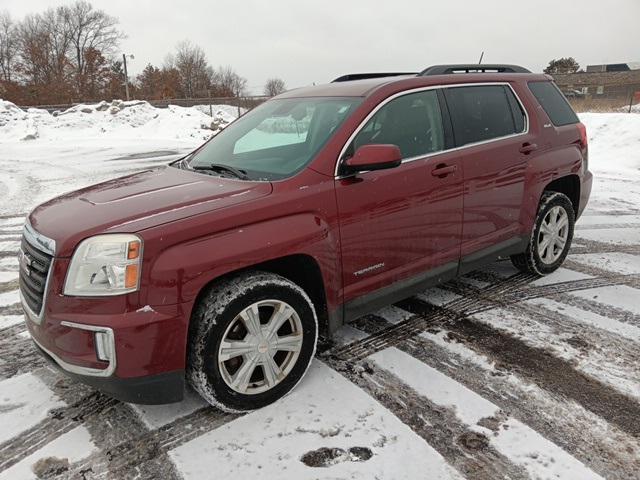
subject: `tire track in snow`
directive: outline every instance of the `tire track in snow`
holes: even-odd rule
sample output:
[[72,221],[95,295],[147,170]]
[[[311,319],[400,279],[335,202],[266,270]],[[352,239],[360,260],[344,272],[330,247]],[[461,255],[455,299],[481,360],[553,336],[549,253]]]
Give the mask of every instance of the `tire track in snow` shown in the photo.
[[[12,377],[21,373],[25,373],[46,365],[46,361],[37,350],[31,338],[26,338],[18,336],[14,336],[11,338],[7,338],[3,335],[0,347],[2,352],[0,359],[0,379],[4,379]],[[20,306],[20,313],[22,311]]]
[[[345,355],[357,358],[363,358],[378,351],[393,345],[397,342],[428,329],[431,324],[438,320],[443,320],[447,317],[441,312],[434,312],[434,316],[428,319],[423,316],[413,316],[362,340],[356,341],[339,348],[335,353],[339,356]],[[507,291],[515,289],[532,281],[538,277],[524,273],[517,273],[508,277],[498,279],[481,291],[469,292],[467,296],[448,303],[448,307],[463,311],[476,305],[480,299],[485,297],[496,298],[501,298]]]
[[[486,308],[471,312],[457,312],[466,315],[474,314],[492,310],[492,306],[501,310],[487,318],[477,320],[486,323],[499,330],[508,332],[526,340],[528,344],[541,347],[553,355],[563,357],[572,351],[569,361],[573,368],[632,398],[637,401],[640,396],[636,386],[640,384],[640,366],[637,362],[637,355],[640,338],[640,329],[624,324],[617,324],[599,314],[590,316],[588,311],[582,311],[582,320],[579,316],[581,310],[573,311],[571,307],[556,303],[534,302],[536,303],[501,301],[494,304],[485,301]],[[478,288],[463,282],[454,281],[440,287],[458,295],[477,294]],[[545,285],[554,288],[563,283]],[[442,306],[448,309],[454,302]],[[565,314],[564,310],[569,310],[573,315]],[[570,282],[584,285],[581,281]],[[547,300],[548,296],[538,297]]]
[[4,351],[4,342],[11,342],[17,336],[22,332],[26,331],[24,324],[16,324],[18,325],[13,325],[6,328],[0,329],[0,350]]
[[[606,286],[633,284],[640,281],[640,275],[613,275],[609,272],[607,277],[594,278],[562,282],[540,286],[528,286],[527,284],[536,279],[534,275],[518,274],[504,278],[484,289],[471,290],[466,288],[464,296],[447,304],[447,309],[434,309],[429,316],[416,315],[366,338],[338,348],[335,352],[338,356],[346,355],[352,358],[363,358],[394,344],[408,337],[422,332],[435,322],[447,319],[450,311],[468,315],[478,313],[499,307],[506,307],[526,300],[544,297],[551,293],[562,293]],[[444,288],[452,288],[461,282],[454,281],[443,285]]]
[[[579,297],[569,294],[552,294],[547,297],[569,306],[575,307],[604,316],[608,317],[622,323],[626,323],[640,328],[640,315],[607,303],[599,302],[595,300]],[[640,290],[638,293],[640,297]]]
[[[589,254],[622,253],[635,254],[640,254],[640,245],[634,244],[618,244],[595,241],[582,238],[576,235],[574,240],[580,245],[572,246],[570,252],[571,255]],[[566,262],[562,265],[566,267]]]
[[585,374],[578,371],[566,360],[550,355],[547,350],[531,346],[520,339],[444,307],[437,307],[416,298],[412,298],[399,303],[398,306],[420,317],[432,317],[435,311],[439,316],[438,320],[431,322],[432,326],[436,323],[450,330],[464,339],[465,343],[469,344],[504,368],[536,384],[545,389],[570,399],[616,426],[633,437],[640,438],[640,404],[629,397]]
[[[593,289],[602,287],[622,285],[633,287],[640,276],[628,276],[619,278],[619,275],[611,275],[611,272],[600,270],[594,273],[605,274],[605,277],[609,277],[616,281],[621,280],[621,282],[614,285],[604,285],[600,286],[596,283],[589,287],[590,284],[580,283],[569,284],[568,292],[557,291],[554,286],[558,285],[561,289],[564,282],[560,282],[546,285],[551,291],[546,293],[542,298],[546,298],[574,307],[603,316],[608,317],[617,321],[638,327],[640,327],[640,315],[607,303],[597,301],[580,296],[571,295],[571,291],[583,291],[581,287],[588,286],[584,290]],[[471,278],[490,283],[496,282],[502,280],[500,277],[488,271],[477,271],[467,275]],[[467,292],[461,291],[458,293],[465,295],[474,290],[474,287],[463,282],[459,282],[459,286],[466,289]],[[572,286],[578,288],[573,290]],[[532,288],[537,287],[533,284]]]
[[601,224],[575,224],[575,231],[578,232],[588,230],[599,230],[615,228],[618,229],[618,228],[623,229],[623,228],[632,229],[640,229],[640,223],[614,223],[608,224],[605,223]]
[[177,479],[181,478],[175,467],[168,457],[167,452],[189,441],[221,426],[238,417],[238,415],[225,413],[211,407],[205,407],[154,430],[147,430],[115,445],[107,449],[102,449],[81,461],[71,465],[69,470],[55,478],[77,478],[81,476],[87,479],[98,478],[106,475],[109,478],[129,478],[134,471],[136,478],[148,478]]
[[48,417],[22,433],[17,437],[0,444],[0,471],[7,469],[22,460],[47,444],[85,422],[91,415],[98,416],[117,402],[98,392],[93,392],[85,396],[77,397],[75,401],[67,406],[50,411]]
[[[595,277],[612,278],[618,275],[620,275],[610,270],[579,262],[568,258],[564,263],[565,268],[569,269]],[[633,275],[629,275],[629,282],[625,283],[627,285],[640,290],[640,274],[635,274]]]
[[14,291],[18,289],[18,279],[17,279],[7,282],[1,282],[0,285],[0,293],[6,293],[4,292]]
[[322,358],[329,366],[340,373],[379,402],[441,454],[447,462],[466,477],[481,480],[508,479],[512,480],[529,478],[523,468],[514,465],[507,457],[496,451],[485,435],[472,430],[458,419],[454,411],[450,408],[438,405],[418,393],[412,388],[401,381],[394,375],[368,361],[362,361],[355,364],[352,360],[345,361],[333,356]]
[[[640,451],[640,442],[586,410],[555,395],[514,378],[509,371],[499,368],[483,367],[484,356],[478,361],[472,361],[437,343],[429,337],[417,336],[408,338],[395,346],[399,349],[460,383],[497,406],[508,415],[531,427],[597,473],[612,480],[627,480],[640,470],[640,457],[634,453]],[[358,320],[350,325],[371,335],[392,325],[389,321],[377,315],[369,315]],[[433,330],[432,335],[446,332],[441,343],[470,347],[452,331]]]
[[24,221],[24,218],[29,214],[27,213],[13,213],[11,214],[0,214],[0,220],[4,220],[13,219]]
[[12,315],[22,315],[24,312],[21,304],[19,302],[13,304],[4,306],[0,306],[0,316],[7,315],[7,316]]
[[[57,409],[50,414],[61,422],[57,428],[43,428],[45,434],[49,437],[41,443],[46,444],[62,435],[65,429],[77,422],[82,425],[89,431],[92,441],[97,446],[97,452],[86,458],[95,458],[99,453],[108,456],[117,446],[137,437],[148,429],[129,405],[118,401],[60,374],[52,369],[43,368],[36,371],[41,379],[61,398],[71,406]],[[114,473],[109,470],[110,462],[88,466],[84,459],[76,463],[85,467],[69,474],[69,470],[59,473],[62,478],[150,478],[160,478],[175,479],[179,478],[168,456],[160,453],[149,462],[134,465],[129,472]],[[29,452],[20,452],[21,457]]]

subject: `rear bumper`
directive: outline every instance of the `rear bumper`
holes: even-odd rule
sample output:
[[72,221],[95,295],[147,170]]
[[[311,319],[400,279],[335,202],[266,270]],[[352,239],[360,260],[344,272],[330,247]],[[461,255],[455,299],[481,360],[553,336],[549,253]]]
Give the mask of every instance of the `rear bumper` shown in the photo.
[[577,214],[576,219],[581,216],[588,202],[591,193],[593,180],[593,176],[591,172],[587,171],[584,175],[582,179],[580,191],[580,199],[579,206]]
[[34,340],[36,347],[46,360],[55,368],[75,380],[93,387],[122,402],[142,404],[164,404],[178,402],[183,399],[185,385],[184,370],[173,371],[150,376],[130,378],[120,378],[113,376],[94,376],[75,373],[67,369],[68,365],[43,348]]

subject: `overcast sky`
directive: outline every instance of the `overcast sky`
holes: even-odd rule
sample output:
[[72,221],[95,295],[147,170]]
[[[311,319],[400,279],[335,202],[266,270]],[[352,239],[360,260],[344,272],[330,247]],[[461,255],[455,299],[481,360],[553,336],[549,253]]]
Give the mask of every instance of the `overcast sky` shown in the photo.
[[[540,72],[553,57],[574,56],[581,65],[633,61],[640,61],[640,0],[446,0],[437,2],[424,0],[328,0],[307,2],[303,0],[177,0],[93,0],[93,5],[118,18],[127,37],[122,43],[122,51],[136,55],[129,65],[130,75],[138,74],[148,62],[159,66],[180,40],[188,39],[203,47],[212,66],[230,65],[246,78],[251,92],[260,93],[266,78],[277,76],[283,78],[289,88],[328,81],[343,73],[363,71],[417,71],[434,64],[476,62],[484,49],[484,63],[516,63]],[[69,2],[54,0],[0,0],[0,10],[8,10],[16,20],[27,14]]]

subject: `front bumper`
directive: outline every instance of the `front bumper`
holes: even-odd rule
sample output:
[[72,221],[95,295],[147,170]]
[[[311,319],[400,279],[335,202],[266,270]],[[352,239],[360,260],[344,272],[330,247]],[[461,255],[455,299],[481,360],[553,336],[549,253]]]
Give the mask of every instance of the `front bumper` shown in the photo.
[[[186,349],[189,313],[188,306],[180,304],[153,308],[147,307],[119,314],[93,313],[90,308],[81,313],[72,307],[60,314],[51,312],[51,301],[39,324],[26,313],[26,326],[39,351],[59,370],[79,381],[92,386],[122,401],[135,403],[158,404],[177,402],[183,398]],[[69,298],[67,306],[76,300]]]
[[184,370],[180,370],[142,377],[130,378],[120,378],[112,376],[78,374],[73,365],[66,363],[43,348],[34,340],[37,349],[50,364],[58,370],[75,380],[93,387],[122,402],[142,404],[164,404],[178,402],[183,399],[185,384]]

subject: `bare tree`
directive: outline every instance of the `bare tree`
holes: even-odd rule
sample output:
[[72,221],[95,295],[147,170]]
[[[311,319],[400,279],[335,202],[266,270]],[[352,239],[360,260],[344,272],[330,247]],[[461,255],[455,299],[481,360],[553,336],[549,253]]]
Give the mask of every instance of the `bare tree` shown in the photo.
[[70,95],[70,76],[71,70],[68,55],[71,43],[71,35],[64,16],[64,9],[60,7],[56,9],[48,9],[44,13],[27,16],[20,24],[18,31],[18,40],[20,51],[22,72],[26,84],[30,85],[34,95],[41,101],[47,101],[53,98],[62,100]]
[[8,12],[0,12],[0,80],[7,82],[11,82],[14,75],[15,65],[18,54],[18,42],[17,29]]
[[220,67],[213,73],[213,92],[215,96],[236,97],[246,96],[247,78],[242,77],[233,70],[231,66],[227,66],[225,67]]
[[[119,22],[117,18],[110,16],[101,10],[95,10],[91,4],[83,0],[79,0],[69,6],[60,7],[62,16],[69,32],[72,53],[71,57],[75,71],[76,81],[79,94],[83,94],[83,86],[90,61],[94,59],[95,52],[99,51],[104,57],[113,54],[120,40],[124,38],[124,34],[118,30],[117,26]],[[87,58],[90,51],[91,59]]]
[[268,96],[275,96],[280,94],[286,91],[286,86],[284,81],[280,78],[275,77],[267,80],[264,89],[264,94]]
[[207,61],[204,51],[201,47],[192,44],[188,41],[184,41],[177,45],[176,53],[172,63],[179,74],[181,86],[185,96],[192,99],[198,93],[202,94],[209,89],[213,72]]

